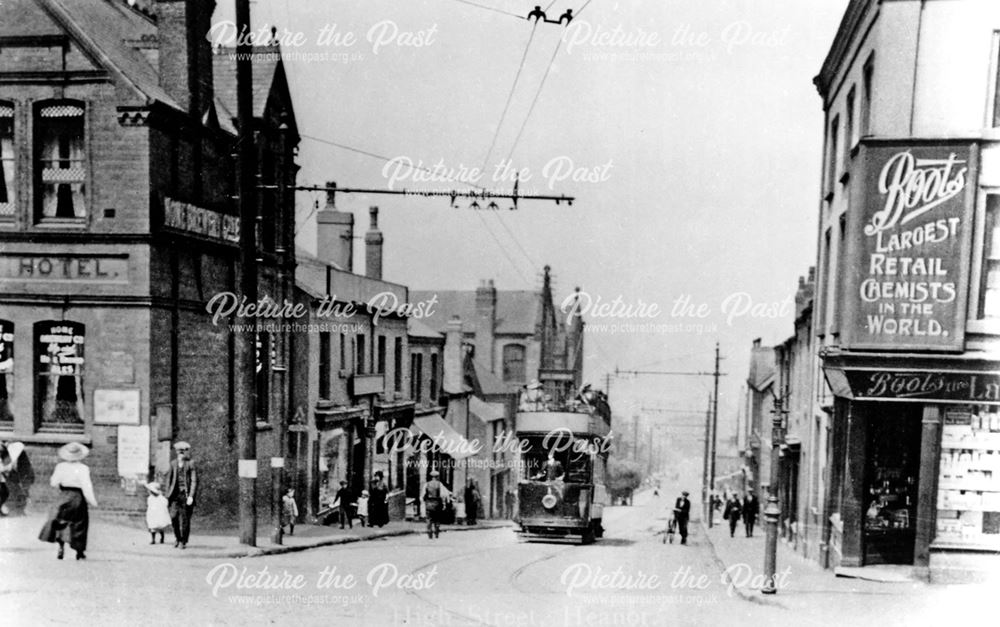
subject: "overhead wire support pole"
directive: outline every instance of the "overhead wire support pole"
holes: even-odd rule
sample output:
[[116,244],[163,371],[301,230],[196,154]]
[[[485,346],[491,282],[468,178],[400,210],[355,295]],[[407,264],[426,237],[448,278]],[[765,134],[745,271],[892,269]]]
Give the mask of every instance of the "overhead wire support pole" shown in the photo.
[[[237,40],[236,68],[237,90],[237,146],[240,229],[239,249],[240,269],[239,283],[243,298],[250,302],[257,302],[256,187],[256,176],[252,81],[252,47],[241,34],[250,32],[250,0],[235,0],[235,14],[237,30],[241,35]],[[256,477],[257,471],[256,448],[256,335],[246,330],[257,323],[254,318],[243,313],[241,308],[234,323],[243,331],[237,333],[234,340],[236,366],[235,401],[237,453],[239,540],[243,545],[256,546]]]
[[710,469],[709,476],[709,488],[710,492],[715,492],[715,484],[717,445],[718,407],[719,399],[718,394],[720,371],[719,373],[720,357],[719,345],[717,341],[715,349],[715,368],[713,373],[714,381],[712,412],[711,441]]
[[705,431],[704,444],[703,469],[702,484],[702,501],[703,515],[707,521],[709,528],[712,528],[712,515],[711,504],[709,500],[709,481],[708,483],[709,469],[710,439],[711,427],[711,397],[709,397],[705,415],[705,423],[704,427]]

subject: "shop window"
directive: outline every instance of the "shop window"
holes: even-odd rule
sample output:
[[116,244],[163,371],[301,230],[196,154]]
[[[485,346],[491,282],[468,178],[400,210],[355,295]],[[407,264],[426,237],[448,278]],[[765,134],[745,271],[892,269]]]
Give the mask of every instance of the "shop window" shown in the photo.
[[319,397],[323,399],[331,399],[330,393],[331,373],[330,369],[331,351],[331,334],[328,332],[320,332],[319,337],[319,365],[318,369],[319,383]]
[[521,382],[525,381],[525,349],[523,345],[515,344],[509,344],[504,346],[502,355],[503,367],[503,380],[506,382]]
[[5,320],[0,320],[0,424],[4,424],[8,429],[13,420],[10,408],[11,388],[13,384],[14,344],[14,326],[12,322]]
[[35,123],[37,143],[36,152],[37,161],[35,170],[36,190],[36,214],[39,221],[58,219],[80,220],[86,217],[85,192],[86,168],[84,132],[84,106],[76,101],[50,102],[37,106]]
[[429,399],[436,402],[438,396],[439,380],[439,376],[438,372],[439,366],[439,360],[437,352],[430,355],[430,369],[429,380],[430,384],[429,391]]
[[980,317],[987,318],[995,318],[1000,317],[1000,221],[997,216],[1000,211],[1000,194],[989,194],[986,199],[986,207],[982,267],[982,274],[980,308]]
[[944,410],[937,499],[937,517],[935,542],[962,545],[984,546],[1000,549],[1000,479],[996,470],[1000,467],[1000,414],[994,406],[952,406]]
[[257,333],[256,342],[256,373],[255,377],[256,393],[256,412],[257,420],[266,422],[269,416],[270,386],[270,377],[273,352],[272,340],[269,332],[263,331]]
[[16,209],[17,196],[16,169],[16,156],[14,140],[14,108],[11,102],[0,101],[0,220],[13,219]]
[[67,321],[43,321],[34,325],[36,385],[36,412],[38,428],[48,431],[82,431],[84,427],[84,403],[83,380],[85,368],[84,346],[85,338],[85,324]]

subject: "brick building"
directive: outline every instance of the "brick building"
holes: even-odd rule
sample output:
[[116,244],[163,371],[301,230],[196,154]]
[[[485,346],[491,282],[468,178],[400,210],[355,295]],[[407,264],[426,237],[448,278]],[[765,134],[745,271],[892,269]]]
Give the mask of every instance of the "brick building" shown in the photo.
[[[158,0],[139,10],[123,0],[6,0],[0,25],[0,141],[3,173],[0,203],[0,313],[5,348],[0,439],[23,441],[40,479],[49,476],[58,446],[73,439],[88,444],[100,509],[131,513],[143,510],[142,480],[168,467],[171,441],[189,440],[201,469],[199,514],[229,520],[235,516],[237,475],[234,399],[247,392],[236,387],[234,337],[227,315],[214,322],[206,307],[215,294],[236,291],[240,269],[237,244],[241,228],[259,229],[260,293],[279,301],[289,293],[294,260],[290,252],[294,221],[292,198],[271,191],[260,194],[257,225],[241,225],[232,196],[235,189],[235,64],[230,50],[213,53],[206,38],[214,3],[194,0]],[[294,148],[298,141],[287,83],[275,50],[260,50],[253,65],[255,113],[261,181],[295,184]],[[271,429],[288,413],[287,337],[264,334],[258,337],[258,456],[264,458],[279,450]],[[259,515],[268,517],[268,468],[261,468]],[[31,491],[36,503],[52,495],[43,479]]]

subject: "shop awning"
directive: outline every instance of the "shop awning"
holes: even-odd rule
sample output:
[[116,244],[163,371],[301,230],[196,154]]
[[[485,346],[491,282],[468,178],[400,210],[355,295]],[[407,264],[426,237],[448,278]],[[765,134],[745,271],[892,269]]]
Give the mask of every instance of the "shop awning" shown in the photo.
[[497,420],[502,420],[506,417],[503,405],[499,403],[488,403],[472,395],[469,400],[469,411],[483,422],[489,422]]
[[414,418],[413,429],[418,435],[422,434],[432,440],[436,447],[440,452],[448,455],[454,459],[462,459],[472,456],[474,452],[472,444],[456,431],[438,414],[432,414]]

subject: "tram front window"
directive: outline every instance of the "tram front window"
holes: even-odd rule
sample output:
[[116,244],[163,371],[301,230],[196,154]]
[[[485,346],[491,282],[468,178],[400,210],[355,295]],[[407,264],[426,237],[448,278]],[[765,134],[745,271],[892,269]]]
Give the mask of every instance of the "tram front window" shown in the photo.
[[522,480],[537,481],[552,481],[559,480],[575,483],[591,483],[591,462],[589,454],[577,452],[570,450],[555,450],[543,448],[543,438],[538,438],[529,438],[530,448],[522,454],[524,462]]

